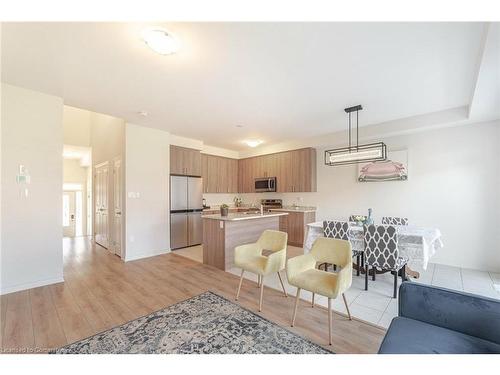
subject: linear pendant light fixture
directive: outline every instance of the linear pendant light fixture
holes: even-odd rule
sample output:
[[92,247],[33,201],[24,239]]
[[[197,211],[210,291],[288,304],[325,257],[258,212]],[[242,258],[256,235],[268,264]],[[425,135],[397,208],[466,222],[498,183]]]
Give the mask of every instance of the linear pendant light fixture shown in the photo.
[[[381,161],[386,160],[387,154],[386,145],[382,142],[359,145],[359,111],[363,109],[361,105],[357,105],[349,108],[345,108],[345,112],[348,113],[348,123],[349,133],[348,137],[349,141],[349,146],[325,151],[325,164],[329,166],[335,166],[359,163],[364,162]],[[352,112],[356,112],[356,145],[351,145],[351,116]]]

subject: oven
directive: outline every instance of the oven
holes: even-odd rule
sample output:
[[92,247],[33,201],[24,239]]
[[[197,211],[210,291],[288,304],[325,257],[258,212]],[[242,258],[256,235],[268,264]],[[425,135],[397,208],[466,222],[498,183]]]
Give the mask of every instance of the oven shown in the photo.
[[255,181],[255,192],[276,192],[276,177],[267,177],[263,178],[256,178]]

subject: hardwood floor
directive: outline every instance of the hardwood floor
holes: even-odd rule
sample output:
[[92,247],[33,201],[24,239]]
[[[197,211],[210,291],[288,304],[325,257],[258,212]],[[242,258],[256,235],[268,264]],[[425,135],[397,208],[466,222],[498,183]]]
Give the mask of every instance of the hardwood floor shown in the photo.
[[[0,344],[4,352],[43,352],[86,337],[204,292],[210,290],[234,301],[238,280],[237,276],[174,254],[168,254],[125,263],[102,247],[95,245],[88,238],[64,239],[64,274],[65,282],[0,296],[0,324],[1,334]],[[281,292],[266,287],[262,316],[325,347],[328,341],[328,323],[326,309],[320,307],[310,308],[310,301],[301,301],[295,327],[291,328],[290,323],[293,306],[293,298],[285,298]],[[334,313],[332,345],[330,349],[337,353],[373,353],[377,351],[384,334],[384,330],[356,320],[350,321],[344,316]],[[237,303],[257,313],[259,288],[252,282],[245,280]]]

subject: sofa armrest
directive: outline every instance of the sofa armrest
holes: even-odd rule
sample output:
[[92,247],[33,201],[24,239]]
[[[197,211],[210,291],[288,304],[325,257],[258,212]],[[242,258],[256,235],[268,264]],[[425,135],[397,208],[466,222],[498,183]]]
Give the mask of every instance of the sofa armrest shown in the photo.
[[405,282],[400,286],[399,301],[399,316],[417,320],[500,344],[500,300],[489,298],[467,293],[431,286],[419,284],[412,282]]

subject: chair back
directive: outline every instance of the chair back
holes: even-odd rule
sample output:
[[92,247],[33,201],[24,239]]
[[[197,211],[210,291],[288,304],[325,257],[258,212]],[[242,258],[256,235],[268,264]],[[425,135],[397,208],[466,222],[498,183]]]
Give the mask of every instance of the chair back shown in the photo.
[[265,230],[261,235],[257,242],[260,248],[266,250],[274,252],[286,249],[287,245],[288,233],[274,230]]
[[400,217],[389,217],[386,216],[382,217],[382,224],[385,225],[408,225],[408,218]]
[[318,237],[313,244],[310,254],[315,258],[316,262],[323,263],[335,264],[343,268],[351,264],[352,266],[352,251],[350,242],[345,240],[323,237]]
[[365,254],[366,264],[384,269],[395,269],[399,258],[398,239],[396,227],[391,225],[369,225],[364,227]]
[[344,221],[323,221],[323,231],[325,237],[338,239],[345,240],[349,240],[349,223]]

